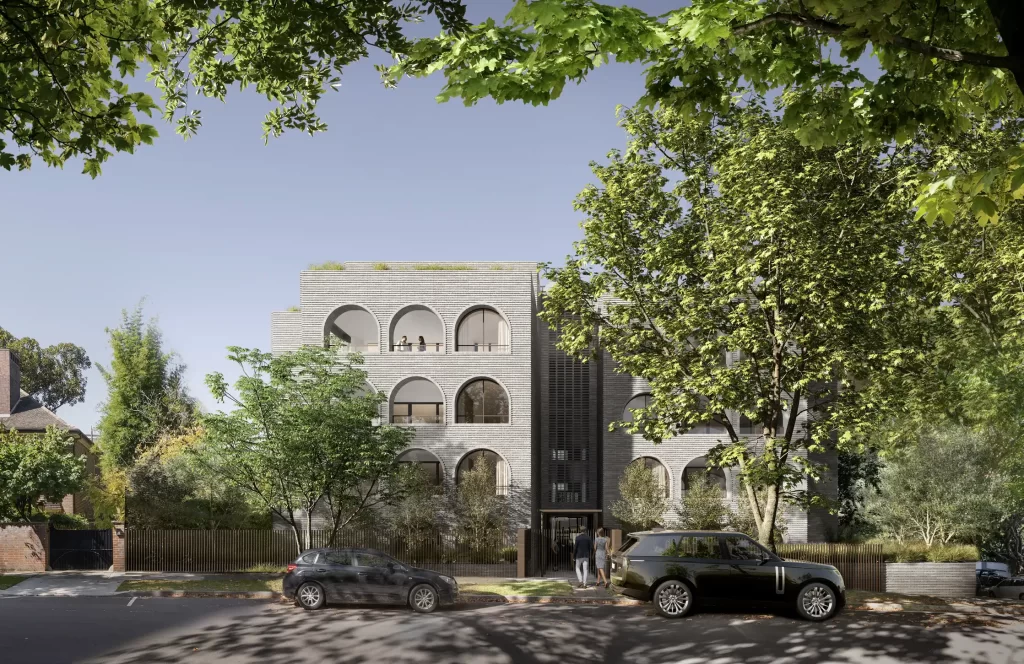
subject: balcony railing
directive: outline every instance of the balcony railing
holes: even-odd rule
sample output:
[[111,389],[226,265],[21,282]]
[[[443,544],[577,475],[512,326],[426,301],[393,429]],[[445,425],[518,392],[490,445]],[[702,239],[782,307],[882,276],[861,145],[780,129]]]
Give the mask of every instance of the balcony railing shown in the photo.
[[393,404],[391,423],[396,424],[444,424],[443,403],[429,403],[418,402],[414,403],[402,402],[397,402]]
[[390,347],[393,352],[425,353],[443,353],[446,345],[442,342],[426,342],[422,344],[418,343],[394,344]]
[[379,344],[348,344],[340,342],[328,344],[330,349],[343,353],[359,352],[360,353],[378,353],[379,348]]
[[508,414],[494,415],[476,415],[456,414],[456,422],[463,424],[506,424],[510,421]]
[[496,353],[506,353],[509,349],[509,345],[505,344],[501,344],[482,342],[481,343],[461,344],[456,345],[456,352],[473,352]]

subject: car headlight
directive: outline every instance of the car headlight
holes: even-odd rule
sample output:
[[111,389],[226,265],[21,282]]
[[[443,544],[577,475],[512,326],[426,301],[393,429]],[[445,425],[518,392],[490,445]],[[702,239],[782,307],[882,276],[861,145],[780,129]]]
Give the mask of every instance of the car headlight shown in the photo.
[[443,575],[439,575],[440,579],[452,586],[457,586],[457,583],[454,578],[447,576]]

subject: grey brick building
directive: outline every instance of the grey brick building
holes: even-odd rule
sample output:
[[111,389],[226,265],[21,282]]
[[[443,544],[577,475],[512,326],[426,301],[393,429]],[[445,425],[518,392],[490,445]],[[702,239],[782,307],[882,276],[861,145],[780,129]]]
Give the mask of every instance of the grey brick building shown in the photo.
[[[586,364],[568,357],[554,346],[554,334],[537,316],[543,298],[535,262],[429,264],[348,262],[343,269],[303,271],[300,275],[300,310],[272,313],[272,352],[281,353],[307,345],[336,344],[362,352],[371,388],[388,395],[386,418],[416,428],[416,438],[403,460],[428,464],[441,477],[453,481],[483,453],[496,465],[498,491],[513,491],[528,502],[526,524],[536,529],[584,525],[618,526],[609,508],[618,498],[618,481],[626,465],[642,458],[663,476],[670,503],[677,503],[684,491],[687,473],[700,472],[706,452],[722,438],[716,431],[685,434],[657,445],[619,431],[609,432],[609,423],[620,419],[628,404],[638,405],[647,391],[647,382],[615,371],[609,358]],[[822,540],[833,525],[828,515],[787,510],[788,538],[792,541]],[[731,501],[736,499],[736,479],[730,471],[716,471]]]

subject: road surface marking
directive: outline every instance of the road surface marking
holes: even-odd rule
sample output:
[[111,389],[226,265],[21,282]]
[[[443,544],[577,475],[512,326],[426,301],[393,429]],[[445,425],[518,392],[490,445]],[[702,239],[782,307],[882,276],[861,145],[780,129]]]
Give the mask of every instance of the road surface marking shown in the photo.
[[130,607],[134,603],[137,598],[138,597],[132,597],[130,601],[128,602],[127,606]]

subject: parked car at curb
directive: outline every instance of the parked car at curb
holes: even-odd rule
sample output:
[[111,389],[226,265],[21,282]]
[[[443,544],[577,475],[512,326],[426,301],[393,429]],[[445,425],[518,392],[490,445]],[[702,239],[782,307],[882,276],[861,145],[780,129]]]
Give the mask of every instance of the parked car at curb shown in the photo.
[[999,598],[1020,600],[1024,600],[1024,577],[1003,578],[997,585],[988,589],[989,596]]
[[755,606],[772,605],[793,607],[804,620],[821,621],[833,617],[845,604],[845,582],[834,566],[781,559],[747,536],[736,532],[690,531],[632,532],[612,556],[612,588],[621,594],[653,603],[658,613],[667,618],[682,618],[691,612],[697,604]]
[[350,548],[324,548],[306,551],[288,567],[282,586],[283,595],[306,610],[316,610],[330,602],[388,604],[406,605],[416,612],[429,613],[441,606],[454,604],[458,597],[458,585],[454,578],[428,570],[411,567],[377,550]]

